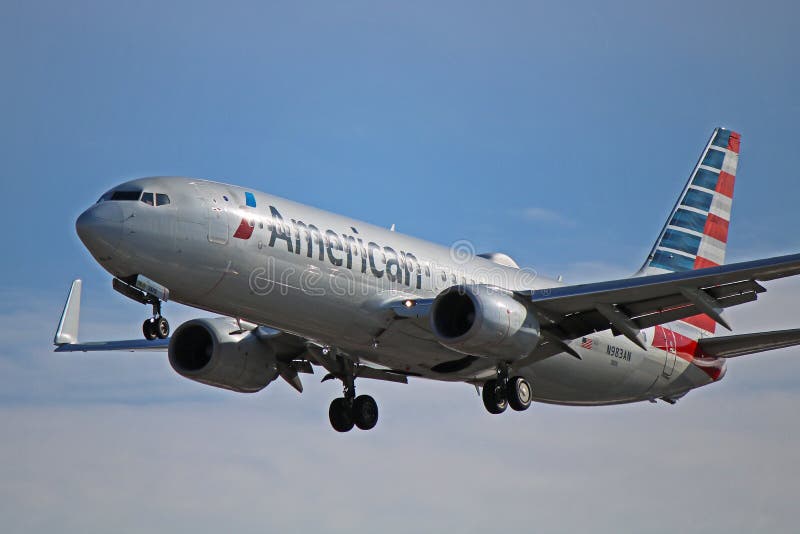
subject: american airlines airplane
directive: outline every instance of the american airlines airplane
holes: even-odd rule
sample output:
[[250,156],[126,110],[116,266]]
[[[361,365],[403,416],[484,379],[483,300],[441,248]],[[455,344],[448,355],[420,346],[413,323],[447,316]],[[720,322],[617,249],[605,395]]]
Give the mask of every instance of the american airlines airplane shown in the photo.
[[[407,383],[409,377],[468,383],[482,390],[483,405],[491,414],[527,409],[533,401],[569,405],[601,405],[662,400],[671,404],[691,390],[723,379],[728,358],[800,344],[800,329],[715,337],[718,325],[730,330],[723,309],[752,301],[766,290],[760,282],[800,274],[800,254],[725,265],[724,261],[741,135],[719,127],[713,132],[642,268],[630,278],[570,286],[520,267],[504,253],[474,254],[462,243],[449,248],[247,188],[196,179],[165,177],[135,179],[111,189],[77,218],[76,232],[96,261],[113,276],[113,287],[124,296],[153,308],[142,329],[145,339],[97,342],[78,341],[81,281],[73,281],[54,339],[57,352],[128,350],[167,351],[171,366],[179,375],[208,385],[244,393],[258,392],[279,377],[302,393],[301,375],[323,368],[324,379],[341,380],[344,394],[330,403],[329,418],[334,430],[372,429],[378,421],[378,407],[371,395],[356,395],[355,381],[380,380]],[[186,321],[171,333],[161,305],[169,300],[222,315]]]

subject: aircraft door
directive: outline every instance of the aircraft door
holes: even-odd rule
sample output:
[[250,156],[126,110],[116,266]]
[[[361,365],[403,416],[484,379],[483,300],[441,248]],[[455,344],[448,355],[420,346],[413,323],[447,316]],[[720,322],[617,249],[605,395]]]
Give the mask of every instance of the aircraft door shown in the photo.
[[179,197],[176,202],[177,214],[175,245],[175,260],[180,268],[180,272],[170,289],[194,298],[206,295],[216,287],[225,275],[230,265],[228,255],[230,247],[224,246],[229,240],[227,219],[229,215],[225,207],[224,197],[210,186],[203,183],[193,183],[185,196]]
[[208,213],[208,240],[213,243],[224,245],[228,242],[228,235],[229,231],[227,213],[225,207],[214,200],[210,202],[210,210]]
[[207,202],[206,218],[208,229],[208,241],[215,244],[222,245],[227,244],[229,237],[228,213],[225,205],[224,196],[210,187],[205,187],[201,186],[201,190]]
[[672,325],[665,325],[665,334],[666,354],[665,365],[663,371],[663,375],[666,377],[670,377],[674,370],[676,362],[677,346],[677,339],[674,331],[669,327]]

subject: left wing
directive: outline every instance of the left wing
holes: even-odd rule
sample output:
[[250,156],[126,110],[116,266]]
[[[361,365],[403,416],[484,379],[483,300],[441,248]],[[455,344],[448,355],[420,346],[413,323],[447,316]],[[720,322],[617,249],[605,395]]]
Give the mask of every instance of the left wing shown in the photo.
[[800,254],[790,255],[688,271],[653,275],[613,281],[520,292],[516,294],[530,299],[534,312],[538,315],[545,338],[564,341],[577,338],[593,332],[611,329],[617,334],[622,334],[641,347],[646,348],[639,335],[641,329],[701,314],[706,314],[725,327],[730,329],[720,313],[725,308],[756,300],[758,294],[767,291],[758,282],[800,274]]

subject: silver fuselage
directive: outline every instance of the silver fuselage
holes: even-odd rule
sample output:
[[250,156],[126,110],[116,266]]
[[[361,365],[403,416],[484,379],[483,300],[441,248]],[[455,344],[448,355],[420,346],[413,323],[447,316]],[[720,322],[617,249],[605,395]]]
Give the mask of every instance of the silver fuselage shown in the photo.
[[[514,290],[548,288],[560,284],[532,272],[473,255],[468,248],[446,247],[264,193],[236,186],[187,178],[159,177],[134,180],[123,185],[169,195],[170,204],[157,206],[129,200],[104,200],[89,208],[78,220],[79,234],[97,261],[116,278],[144,275],[169,289],[171,301],[287,331],[369,362],[434,380],[478,382],[494,375],[497,361],[484,358],[467,358],[439,344],[424,320],[394,321],[385,304],[400,298],[432,298],[450,286],[466,283],[486,283]],[[714,382],[707,372],[671,351],[654,348],[644,351],[626,339],[607,331],[590,335],[591,347],[577,339],[570,344],[583,359],[563,353],[513,371],[532,381],[535,401],[581,405],[612,404],[681,396],[690,389]],[[653,328],[643,332],[649,343],[653,337]],[[91,236],[79,229],[92,226]]]

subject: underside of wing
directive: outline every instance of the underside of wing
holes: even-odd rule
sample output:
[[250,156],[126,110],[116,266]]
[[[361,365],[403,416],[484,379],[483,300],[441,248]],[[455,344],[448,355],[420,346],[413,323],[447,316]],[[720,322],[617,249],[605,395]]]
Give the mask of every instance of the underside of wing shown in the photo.
[[[78,341],[82,282],[76,279],[72,284],[54,337],[55,352],[100,352],[119,351],[138,352],[169,351],[171,343],[175,341],[181,348],[175,348],[178,357],[196,343],[185,343],[186,336],[192,336],[185,327],[192,322],[195,335],[200,329],[205,332],[203,339],[210,343],[204,352],[210,358],[220,344],[241,343],[247,336],[257,339],[255,350],[269,355],[281,377],[301,393],[303,389],[298,373],[313,374],[312,364],[323,366],[335,377],[344,376],[348,370],[356,377],[407,383],[407,374],[390,369],[376,368],[359,361],[358,356],[341,352],[337,358],[315,341],[290,333],[232,318],[195,319],[181,325],[172,337],[151,340],[139,339],[104,341]],[[242,391],[251,389],[239,389],[235,386],[205,381],[217,386]],[[212,341],[212,335],[220,334],[219,343]],[[401,309],[408,310],[407,306],[400,303]],[[189,377],[202,382],[206,379]],[[215,325],[220,327],[218,332],[211,332],[216,330]]]
[[623,334],[638,345],[644,346],[638,334],[641,329],[702,314],[706,314],[724,327],[730,328],[720,314],[724,308],[756,300],[758,295],[767,290],[757,282],[800,274],[800,254],[695,270],[639,277],[614,281],[544,289],[520,293],[530,298],[543,330],[550,334],[551,339],[574,339],[593,332],[611,329],[617,334]]
[[54,352],[96,352],[119,351],[137,352],[144,351],[156,351],[167,352],[169,344],[169,339],[146,340],[145,339],[135,340],[100,341],[76,343],[68,343],[57,345]]

